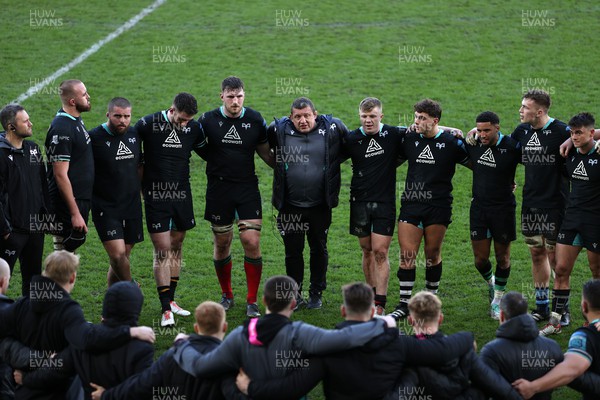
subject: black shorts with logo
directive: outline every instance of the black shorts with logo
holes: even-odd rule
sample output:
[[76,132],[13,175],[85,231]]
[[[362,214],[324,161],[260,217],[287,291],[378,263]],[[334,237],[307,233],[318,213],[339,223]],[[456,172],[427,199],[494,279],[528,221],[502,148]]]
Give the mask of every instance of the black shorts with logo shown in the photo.
[[262,219],[262,202],[258,186],[258,182],[254,181],[250,182],[238,182],[226,181],[219,177],[209,177],[207,185],[205,210],[204,219],[217,226],[227,225],[231,224],[234,220],[243,220]]
[[450,208],[433,206],[428,204],[412,202],[405,202],[401,204],[400,215],[397,221],[404,222],[412,224],[422,229],[430,225],[443,225],[448,227],[451,222],[452,209]]
[[186,231],[196,226],[193,209],[192,192],[188,186],[171,183],[156,183],[152,186],[149,185],[143,189],[144,193],[147,229],[149,233],[158,233],[172,230],[181,231]]
[[472,201],[470,209],[470,232],[471,240],[475,241],[493,238],[495,242],[504,243],[508,243],[516,239],[516,224],[515,207],[511,205],[503,206],[497,206],[485,208],[480,205],[476,202]]
[[596,253],[600,253],[600,229],[598,229],[598,225],[586,222],[582,222],[572,218],[571,219],[567,213],[557,238],[557,243],[585,248],[589,251]]
[[113,216],[107,215],[101,210],[92,209],[92,218],[99,237],[102,242],[114,240],[123,240],[127,244],[135,244],[143,241],[143,226],[141,214],[138,218],[126,218],[121,219]]
[[395,204],[387,202],[378,202],[352,201],[350,204],[350,221],[349,230],[350,234],[359,237],[366,237],[373,233],[388,236],[393,236],[395,225]]

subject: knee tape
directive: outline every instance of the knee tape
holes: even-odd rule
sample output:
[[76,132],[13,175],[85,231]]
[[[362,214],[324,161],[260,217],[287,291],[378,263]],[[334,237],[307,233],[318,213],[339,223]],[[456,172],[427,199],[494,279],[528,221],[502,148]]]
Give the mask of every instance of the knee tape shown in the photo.
[[238,222],[238,228],[240,233],[250,229],[256,230],[260,232],[262,228],[262,224],[250,223],[252,222],[245,221],[242,221]]
[[525,237],[525,242],[529,248],[540,248],[544,247],[544,238],[540,235],[537,235],[529,237]]
[[211,225],[211,228],[214,234],[217,235],[227,234],[233,230],[233,223],[230,223],[232,224],[219,226],[215,225]]

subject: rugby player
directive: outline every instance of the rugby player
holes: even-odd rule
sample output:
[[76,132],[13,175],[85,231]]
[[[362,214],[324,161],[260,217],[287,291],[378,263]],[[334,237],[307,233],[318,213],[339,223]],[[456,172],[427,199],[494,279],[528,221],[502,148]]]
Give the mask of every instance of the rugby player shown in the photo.
[[440,104],[430,99],[424,99],[414,105],[416,132],[407,134],[402,143],[403,157],[407,159],[409,164],[405,184],[405,189],[401,197],[401,206],[398,224],[398,237],[400,248],[400,265],[397,275],[400,285],[400,301],[396,308],[390,315],[397,319],[408,317],[408,302],[412,294],[416,275],[415,264],[421,241],[424,237],[425,268],[426,289],[436,294],[438,290],[442,272],[441,246],[448,226],[451,222],[452,184],[456,164],[469,165],[469,159],[462,141],[438,126],[442,113]]
[[206,203],[204,218],[211,223],[214,241],[213,261],[222,293],[220,303],[227,312],[234,304],[234,299],[231,281],[232,262],[231,255],[231,245],[233,237],[233,225],[236,220],[240,239],[244,252],[244,268],[247,282],[246,313],[248,317],[260,316],[257,300],[258,289],[262,273],[262,258],[260,248],[260,233],[262,226],[262,203],[255,171],[254,156],[255,151],[268,165],[272,164],[266,132],[266,122],[259,112],[244,106],[245,93],[243,81],[234,75],[222,80],[220,97],[223,103],[220,107],[203,114],[199,120],[207,140],[206,165],[207,182]]
[[183,242],[187,231],[195,226],[190,180],[189,161],[192,150],[200,154],[206,142],[199,123],[193,119],[198,112],[197,101],[193,95],[183,92],[176,95],[170,108],[145,116],[136,123],[135,128],[143,144],[144,167],[142,183],[145,204],[147,228],[154,246],[154,274],[162,310],[161,326],[175,325],[173,313],[182,316],[189,316],[190,312],[182,308],[175,302],[174,298],[181,268]]
[[91,110],[90,97],[84,84],[78,80],[65,80],[60,84],[59,88],[62,107],[57,113],[51,124],[46,137],[45,145],[48,164],[48,181],[50,201],[54,214],[50,217],[53,223],[53,241],[55,250],[67,250],[72,252],[84,243],[88,231],[87,222],[91,205],[94,175],[94,162],[93,158],[91,140],[81,118],[81,114]]
[[[516,239],[515,207],[516,203],[513,188],[516,168],[521,159],[521,145],[513,139],[500,133],[499,117],[490,110],[477,115],[476,124],[478,143],[473,146],[467,143],[466,148],[473,168],[472,199],[470,209],[470,237],[473,250],[475,266],[489,286],[492,319],[499,319],[500,311],[500,304],[510,273],[510,243]],[[496,264],[495,275],[489,258],[493,239]]]
[[99,237],[109,257],[110,263],[107,275],[108,287],[119,281],[131,281],[130,258],[131,250],[135,244],[143,240],[142,212],[140,191],[141,155],[141,144],[137,131],[130,126],[132,108],[129,100],[117,96],[108,103],[107,121],[89,132],[92,142],[95,170],[92,204],[92,217]]

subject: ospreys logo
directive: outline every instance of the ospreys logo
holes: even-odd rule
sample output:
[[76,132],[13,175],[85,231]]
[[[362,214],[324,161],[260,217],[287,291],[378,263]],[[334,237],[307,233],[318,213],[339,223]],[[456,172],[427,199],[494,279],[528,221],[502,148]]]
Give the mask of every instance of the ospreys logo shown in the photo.
[[489,167],[496,168],[495,158],[494,158],[491,147],[490,149],[489,147],[481,156],[477,162],[478,163]]
[[240,136],[235,127],[235,125],[232,125],[231,127],[225,135],[223,139],[222,138],[222,143],[237,144],[242,144],[242,141]]
[[431,164],[435,164],[435,160],[432,153],[430,148],[428,144],[421,152],[417,158],[416,162],[420,163]]
[[129,159],[134,157],[134,155],[130,149],[124,144],[126,143],[119,141],[119,145],[115,159],[118,160]]
[[182,145],[178,136],[175,130],[172,130],[168,137],[166,139],[162,146],[162,147],[171,148],[182,148]]
[[585,180],[589,180],[589,178],[583,162],[581,160],[573,172],[572,177],[574,179]]
[[367,149],[365,154],[365,158],[368,158],[373,156],[380,155],[384,153],[384,150],[374,138],[371,138]]

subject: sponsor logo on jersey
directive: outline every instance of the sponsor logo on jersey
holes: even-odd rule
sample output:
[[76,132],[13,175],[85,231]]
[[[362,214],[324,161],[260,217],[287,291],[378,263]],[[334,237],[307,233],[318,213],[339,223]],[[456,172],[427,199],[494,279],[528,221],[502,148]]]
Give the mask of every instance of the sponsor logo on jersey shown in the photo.
[[110,147],[111,143],[108,141],[107,141],[104,143],[108,146],[106,147]]
[[365,158],[383,154],[384,150],[374,138],[371,138],[369,143],[365,154]]
[[574,179],[585,180],[589,180],[589,178],[583,162],[581,160],[573,172],[572,177]]
[[419,143],[419,141],[415,141],[415,147],[418,147]]
[[114,158],[117,160],[129,159],[134,157],[134,155],[130,149],[124,144],[126,143],[119,141],[119,146],[117,152],[117,156]]
[[533,147],[540,147],[541,145],[536,132],[535,131],[527,143],[526,146]]
[[428,144],[421,152],[418,157],[417,156],[416,162],[420,163],[431,164],[435,164],[435,160],[432,153],[430,148]]
[[481,156],[477,162],[478,163],[489,167],[496,168],[495,158],[494,158],[491,147],[490,149],[489,147]]
[[223,139],[222,138],[222,143],[237,144],[242,144],[242,141],[240,136],[235,127],[235,125],[232,125],[231,127],[225,135]]
[[178,136],[175,130],[172,130],[168,137],[166,139],[162,146],[164,147],[171,148],[182,148],[182,145]]

